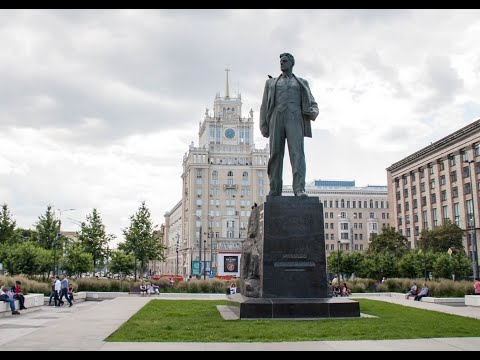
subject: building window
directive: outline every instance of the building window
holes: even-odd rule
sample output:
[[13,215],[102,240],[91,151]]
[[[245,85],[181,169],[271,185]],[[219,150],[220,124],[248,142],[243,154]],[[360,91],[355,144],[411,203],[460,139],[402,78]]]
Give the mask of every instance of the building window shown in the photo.
[[434,173],[434,170],[433,165],[431,162],[428,166],[430,176],[431,175],[435,174]]
[[415,185],[413,186],[412,187],[412,195],[416,195],[416,185]]
[[242,177],[242,185],[249,185],[249,179],[248,172],[244,171],[246,172],[243,172]]
[[218,173],[217,171],[213,171],[212,174],[212,185],[219,185]]
[[417,226],[415,226],[415,233],[414,231],[415,236],[419,236],[419,227]]
[[444,205],[446,206],[442,206],[442,214],[443,222],[445,223],[448,218],[448,206]]
[[329,240],[329,235],[327,232],[325,235],[325,239],[328,240]]
[[423,196],[422,199],[422,206],[426,206],[426,196]]
[[408,180],[407,176],[403,176],[403,184],[406,185],[408,184]]
[[369,216],[370,214],[370,219],[374,219],[375,217],[375,213],[374,212],[370,212]]
[[401,196],[400,191],[397,191],[396,195],[396,199],[399,200],[401,199]]
[[449,157],[449,164],[450,166],[454,166],[456,165],[455,156],[454,154],[450,154]]
[[422,213],[423,227],[424,229],[428,229],[428,223],[427,212],[425,209]]
[[434,228],[438,226],[437,210],[438,209],[434,208],[432,209],[433,225]]
[[358,213],[358,218],[361,219],[362,219],[362,213]]
[[470,194],[471,192],[471,183],[465,183],[464,186],[464,193],[466,194]]
[[423,168],[419,168],[419,170],[420,178],[424,178],[424,169]]
[[404,189],[404,197],[408,197],[408,189],[406,189],[408,188]]
[[411,237],[411,230],[408,226],[407,231],[407,237]]
[[333,218],[333,212],[330,212],[330,218]]
[[431,203],[434,204],[436,203],[436,194],[431,194]]
[[347,213],[342,211],[340,215],[341,215],[341,218],[346,218],[347,217]]
[[415,174],[413,171],[410,173],[411,179],[412,182],[415,181]]
[[418,222],[418,213],[414,213],[414,221],[415,223]]
[[454,198],[458,197],[458,187],[453,187],[452,190],[452,197]]
[[447,199],[447,192],[446,190],[442,190],[441,195],[441,199],[442,201],[446,201]]
[[443,160],[439,160],[438,162],[439,166],[439,170],[441,171],[445,169],[445,165]]
[[454,203],[453,209],[454,221],[457,226],[460,226],[460,214],[459,203]]
[[441,175],[440,178],[440,185],[444,185],[446,184],[446,180],[445,175]]
[[330,229],[334,229],[334,223],[330,223]]
[[398,204],[397,207],[397,212],[400,213],[402,212],[401,204]]
[[467,152],[466,149],[461,149],[460,152],[461,157],[461,161],[466,161],[468,160],[467,156]]
[[345,208],[345,204],[344,199],[341,199],[341,208]]
[[435,187],[435,179],[432,179],[430,182],[430,189],[434,189]]
[[477,144],[474,144],[474,155],[476,156],[480,156],[480,145],[479,143],[475,143]]
[[425,184],[423,181],[421,184],[421,192],[425,192]]
[[417,201],[417,199],[413,199],[413,207],[415,210],[418,206]]
[[450,174],[450,178],[451,182],[456,182],[457,180],[457,175],[456,171],[452,171]]
[[374,208],[373,205],[373,200],[370,200],[370,208]]

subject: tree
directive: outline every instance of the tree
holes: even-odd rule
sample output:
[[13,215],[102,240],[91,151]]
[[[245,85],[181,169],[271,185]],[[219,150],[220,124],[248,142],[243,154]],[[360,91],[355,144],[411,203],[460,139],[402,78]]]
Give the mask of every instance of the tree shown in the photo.
[[0,245],[10,244],[14,242],[15,238],[15,233],[16,221],[11,218],[10,209],[9,211],[8,206],[5,202],[1,207],[0,214]]
[[38,221],[35,226],[36,226],[37,236],[37,241],[40,246],[46,249],[62,248],[63,244],[57,243],[60,226],[59,221],[55,219],[53,210],[51,205],[48,205],[45,215],[40,216]]
[[30,229],[16,228],[14,232],[15,243],[21,243],[31,241],[36,242],[37,237],[37,233],[34,229]]
[[95,270],[94,269],[93,264],[93,258],[92,254],[86,253],[80,244],[74,244],[68,247],[67,252],[63,259],[62,263],[62,267],[66,272],[68,276],[75,274],[79,274]]
[[7,270],[11,275],[22,274],[28,275],[30,276],[42,273],[43,274],[51,269],[53,257],[50,250],[43,249],[36,243],[32,241],[26,242],[17,245],[13,245],[8,247],[2,251],[3,261]]
[[[130,224],[128,228],[123,229],[123,232],[126,242],[119,244],[119,249],[124,250],[126,253],[133,254],[136,266],[137,261],[140,261],[142,271],[144,271],[146,263],[151,260],[163,260],[164,258],[163,254],[164,246],[155,239],[154,232],[157,225],[154,226],[150,217],[150,212],[146,205],[144,200],[141,204],[135,215],[130,216]],[[137,277],[137,272],[135,267],[135,281]]]
[[412,278],[416,278],[423,277],[424,265],[424,260],[423,253],[414,249],[407,252],[398,262],[399,275],[402,277]]
[[442,226],[438,226],[431,230],[424,229],[422,230],[420,239],[422,242],[422,248],[424,245],[427,250],[431,250],[434,252],[438,252],[442,253],[447,252],[450,247],[454,248],[458,250],[463,250],[463,230],[455,224],[454,224],[448,218]]
[[393,252],[389,252],[371,253],[367,252],[365,257],[364,264],[364,271],[366,276],[375,279],[380,279],[383,277],[389,278],[398,276],[398,258]]
[[110,272],[113,273],[123,274],[123,277],[130,275],[133,271],[135,267],[135,257],[131,254],[127,254],[120,250],[111,252],[111,261],[109,265]]
[[363,273],[363,264],[365,256],[364,252],[354,252],[342,253],[341,266],[343,273],[347,274],[347,277],[353,273],[357,275]]
[[393,227],[388,226],[383,229],[382,234],[372,233],[368,250],[366,251],[370,254],[375,254],[380,253],[389,252],[393,254],[398,258],[399,258],[408,251],[409,247],[407,238],[401,234]]
[[81,222],[81,230],[78,232],[78,236],[80,243],[86,252],[91,254],[93,263],[94,271],[97,269],[97,264],[105,257],[107,244],[112,235],[106,235],[105,228],[100,215],[94,207],[92,214],[87,215],[86,222]]
[[434,276],[440,278],[452,278],[452,275],[455,275],[455,279],[464,278],[468,276],[471,273],[472,265],[466,254],[461,251],[455,253],[451,256],[446,253],[437,253],[435,261],[433,265]]

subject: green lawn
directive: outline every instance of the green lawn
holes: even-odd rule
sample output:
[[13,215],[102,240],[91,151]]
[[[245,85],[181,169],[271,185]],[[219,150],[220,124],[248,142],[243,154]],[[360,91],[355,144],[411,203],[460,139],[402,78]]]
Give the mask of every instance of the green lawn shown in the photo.
[[480,337],[480,320],[407,307],[375,300],[359,299],[361,313],[378,316],[377,318],[303,320],[238,320],[229,321],[223,320],[215,305],[226,305],[227,301],[180,300],[152,300],[105,340],[113,342],[272,342],[295,341],[401,339],[444,337]]

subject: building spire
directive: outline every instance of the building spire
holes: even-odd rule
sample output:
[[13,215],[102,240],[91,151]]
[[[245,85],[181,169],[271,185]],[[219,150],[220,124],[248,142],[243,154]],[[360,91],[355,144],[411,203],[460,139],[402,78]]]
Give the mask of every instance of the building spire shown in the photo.
[[227,68],[225,69],[226,73],[226,96],[225,96],[228,100],[229,96],[229,88],[228,73],[231,70]]

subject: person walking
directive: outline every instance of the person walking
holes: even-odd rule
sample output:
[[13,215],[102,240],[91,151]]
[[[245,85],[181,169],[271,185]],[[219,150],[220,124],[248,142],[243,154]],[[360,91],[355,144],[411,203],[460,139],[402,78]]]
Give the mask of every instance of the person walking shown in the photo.
[[65,297],[69,304],[69,306],[70,308],[73,304],[69,296],[68,295],[68,291],[69,283],[67,278],[63,275],[62,276],[61,284],[60,301],[60,305],[61,307],[64,303],[62,299],[65,295]]
[[480,280],[477,276],[477,278],[475,278],[474,285],[474,295],[480,295]]

